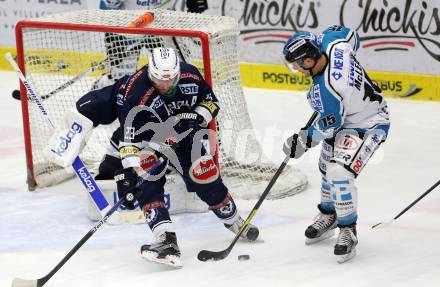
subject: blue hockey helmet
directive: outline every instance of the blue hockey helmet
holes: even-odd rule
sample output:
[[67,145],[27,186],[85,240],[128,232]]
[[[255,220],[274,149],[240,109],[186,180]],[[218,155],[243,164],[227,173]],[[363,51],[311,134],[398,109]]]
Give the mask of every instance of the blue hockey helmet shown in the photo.
[[316,61],[321,55],[319,45],[316,37],[313,33],[309,32],[297,32],[286,42],[283,49],[283,53],[285,58],[286,63],[290,69],[289,64],[295,63],[301,67],[303,67],[304,63],[304,59],[311,58]]

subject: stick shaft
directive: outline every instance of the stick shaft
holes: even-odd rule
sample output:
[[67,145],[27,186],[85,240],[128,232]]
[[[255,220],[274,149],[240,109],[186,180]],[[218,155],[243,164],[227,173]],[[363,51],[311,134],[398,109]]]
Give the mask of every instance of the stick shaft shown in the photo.
[[415,200],[403,210],[397,215],[394,218],[395,221],[397,219],[405,213],[411,208],[418,202],[433,190],[439,185],[440,185],[440,180],[438,181],[426,191]]
[[[81,159],[77,156],[72,164],[72,167],[84,186],[87,190],[89,195],[94,203],[99,212],[103,217],[110,210],[110,206],[99,187],[85,166]],[[10,53],[6,53],[5,57],[11,65],[28,92],[32,101],[37,105],[45,120],[49,123],[52,128],[55,128],[42,102],[38,96],[35,90],[31,84],[26,78],[20,69]],[[86,180],[91,186],[84,181]]]
[[[290,155],[286,155],[285,159],[283,161],[277,170],[264,191],[250,213],[231,243],[228,248],[221,252],[224,257],[223,258],[227,256],[230,252],[246,228],[250,223],[253,218],[261,205],[269,193],[275,183],[283,171],[287,164],[290,159]],[[319,113],[315,111],[304,128],[308,128],[309,126],[313,124]]]

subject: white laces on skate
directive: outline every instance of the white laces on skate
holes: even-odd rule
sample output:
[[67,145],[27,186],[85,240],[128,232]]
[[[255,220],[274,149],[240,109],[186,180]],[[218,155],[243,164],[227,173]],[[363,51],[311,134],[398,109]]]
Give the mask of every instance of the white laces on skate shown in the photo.
[[351,246],[353,243],[353,238],[351,228],[347,227],[345,227],[340,229],[340,233],[339,233],[337,241],[337,245]]
[[334,224],[336,218],[335,214],[326,214],[320,213],[315,217],[315,221],[312,225],[312,227],[318,230],[321,230],[326,229],[333,224]]

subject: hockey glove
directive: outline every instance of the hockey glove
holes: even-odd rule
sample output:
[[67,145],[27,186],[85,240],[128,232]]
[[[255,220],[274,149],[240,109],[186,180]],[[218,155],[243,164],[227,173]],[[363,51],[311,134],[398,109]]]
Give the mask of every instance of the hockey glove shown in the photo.
[[313,144],[311,139],[309,139],[307,135],[307,131],[302,129],[298,134],[295,133],[294,135],[286,139],[286,140],[283,147],[283,151],[285,154],[290,156],[290,158],[294,158],[297,159],[301,157],[308,149],[317,144]]
[[138,177],[136,173],[133,168],[127,168],[121,169],[116,171],[114,177],[117,185],[118,197],[121,198],[127,198],[123,205],[127,209],[131,210],[135,209],[134,201],[139,195],[141,191],[136,186],[137,180],[138,182]]
[[177,115],[177,117],[179,121],[176,126],[178,130],[179,134],[180,133],[187,131],[188,129],[192,129],[192,135],[203,127],[206,126],[204,119],[201,115],[195,112],[191,111],[188,112],[184,112]]
[[201,13],[208,9],[208,7],[207,0],[187,0],[186,3],[186,7],[187,5],[188,12],[197,13]]

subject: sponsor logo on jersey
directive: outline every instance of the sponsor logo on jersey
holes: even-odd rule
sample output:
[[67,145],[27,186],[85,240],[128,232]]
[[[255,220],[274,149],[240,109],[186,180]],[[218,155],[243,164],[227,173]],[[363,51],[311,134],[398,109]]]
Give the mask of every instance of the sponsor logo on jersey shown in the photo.
[[359,138],[355,137],[351,135],[345,135],[344,137],[337,142],[337,147],[342,149],[349,150],[353,150],[358,148],[358,144]]
[[216,165],[212,156],[204,156],[199,159],[195,161],[192,165],[190,169],[190,176],[193,181],[197,183],[204,184],[210,183],[215,181],[219,176],[219,171]]
[[353,163],[349,166],[355,173],[359,174],[366,163],[378,147],[382,141],[384,135],[378,134],[370,134],[365,140],[359,152],[356,156]]
[[125,100],[127,99],[128,95],[137,79],[144,74],[144,69],[141,69],[130,78],[128,82],[127,87],[125,91],[125,95],[124,96]]
[[138,147],[134,146],[124,146],[119,150],[121,158],[124,158],[128,156],[135,156],[139,155],[140,149]]
[[192,100],[191,101],[187,100],[174,101],[166,105],[172,110],[179,110],[183,107],[190,107],[194,106],[197,100],[197,96],[192,96]]
[[339,70],[343,70],[344,64],[343,55],[344,57],[344,51],[343,49],[335,48],[333,52],[333,68]]
[[149,88],[142,97],[140,101],[139,100],[139,105],[145,105],[145,104],[153,93],[155,89],[153,86]]
[[352,157],[351,155],[343,151],[337,150],[335,150],[334,155],[335,160],[336,160],[345,164],[350,164],[350,161]]
[[342,77],[342,73],[338,71],[335,71],[331,73],[332,77],[336,80],[338,80]]
[[190,95],[197,94],[198,94],[199,87],[198,85],[194,83],[189,83],[191,84],[179,84],[178,86],[182,94]]
[[148,151],[145,151],[140,154],[140,164],[143,170],[148,171],[150,170],[157,161],[157,159],[156,155],[152,152]]
[[183,79],[189,78],[193,79],[197,81],[201,81],[200,77],[197,75],[192,73],[186,72],[183,73],[182,72],[180,78]]
[[123,98],[124,100],[124,95],[119,93],[118,95],[117,93],[116,100],[116,104],[120,106],[122,106],[124,103]]
[[153,100],[149,107],[155,110],[159,108],[164,105],[164,102],[160,96],[156,96]]
[[210,101],[203,101],[198,105],[204,107],[208,109],[212,115],[215,115],[218,109],[218,106],[214,103]]
[[68,148],[70,143],[71,143],[76,134],[82,133],[82,129],[83,129],[81,125],[75,122],[74,122],[69,130],[65,136],[63,136],[59,137],[60,141],[57,146],[53,149],[51,149],[52,152],[61,157]]
[[351,87],[356,87],[356,89],[360,91],[362,87],[363,79],[363,69],[359,62],[358,62],[354,56],[350,56],[350,64],[348,80],[348,85]]
[[309,93],[310,98],[309,99],[313,109],[321,113],[325,112],[324,111],[324,110],[320,93],[320,86],[319,84],[315,84]]

